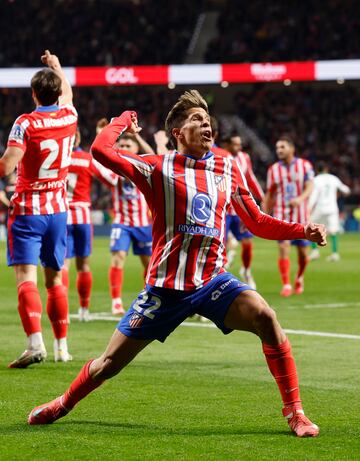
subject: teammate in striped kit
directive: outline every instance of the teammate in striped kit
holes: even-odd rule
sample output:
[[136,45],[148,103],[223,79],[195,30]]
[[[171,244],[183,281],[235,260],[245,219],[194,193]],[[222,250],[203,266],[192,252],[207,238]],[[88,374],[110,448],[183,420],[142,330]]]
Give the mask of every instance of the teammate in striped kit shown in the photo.
[[[133,182],[123,176],[118,176],[118,182],[112,189],[112,203],[114,215],[110,239],[111,263],[109,274],[109,282],[112,300],[112,313],[116,315],[123,315],[125,312],[122,301],[122,291],[124,267],[128,251],[132,242],[134,254],[139,256],[143,266],[145,275],[150,261],[152,241],[152,222],[150,212],[147,204],[143,195]],[[135,154],[139,153],[141,147],[147,152],[154,154],[153,150],[138,134],[135,136],[126,132],[120,138],[116,144],[119,149],[126,150]]]
[[[252,239],[253,235],[244,225],[233,209],[230,212],[227,216],[227,234],[230,230],[237,241],[241,241],[242,249],[242,266],[240,270],[240,275],[251,288],[256,289],[256,284],[251,272],[251,266],[253,250],[253,244]],[[253,171],[250,155],[242,150],[242,141],[240,135],[234,134],[225,141],[225,147],[238,162],[246,179],[249,189],[254,197],[260,202],[264,199],[264,193]],[[228,252],[228,265],[232,264],[230,259],[234,257],[235,247],[231,239],[227,246],[229,245]]]
[[113,120],[94,141],[92,151],[95,158],[116,173],[125,175],[134,182],[145,195],[153,215],[153,253],[147,274],[146,287],[135,300],[126,315],[119,323],[105,352],[98,358],[87,363],[65,393],[53,401],[33,409],[28,418],[29,424],[49,424],[65,415],[83,398],[106,380],[117,374],[143,349],[155,339],[162,341],[184,320],[195,312],[210,319],[226,334],[234,330],[249,331],[259,335],[268,365],[277,382],[284,404],[283,413],[292,431],[298,436],[317,436],[320,429],[304,415],[300,398],[298,378],[290,344],[278,322],[275,313],[258,293],[225,270],[226,252],[224,244],[225,218],[228,207],[232,204],[247,226],[258,236],[275,239],[308,238],[322,245],[326,244],[325,226],[313,224],[304,225],[277,220],[260,212],[248,189],[244,176],[235,160],[214,155],[211,151],[212,137],[207,104],[196,90],[183,94],[168,114],[166,121],[167,130],[177,148],[176,152],[162,156],[151,155],[142,157],[123,151],[114,151],[113,146],[120,133],[126,130],[134,132],[139,131],[136,113],[128,111]]
[[8,265],[13,266],[15,270],[18,294],[18,307],[23,327],[28,338],[28,347],[20,357],[9,365],[10,368],[24,368],[31,364],[43,361],[47,355],[42,336],[41,323],[42,304],[37,286],[37,266],[39,257],[44,270],[47,293],[47,312],[51,322],[55,338],[54,345],[54,361],[65,361],[72,360],[67,348],[68,304],[66,290],[62,284],[61,271],[64,261],[66,241],[67,202],[66,197],[66,179],[77,122],[77,113],[72,104],[72,90],[63,72],[57,57],[46,50],[41,59],[50,68],[38,71],[31,80],[32,95],[37,108],[33,111],[17,118],[9,136],[8,146],[3,157],[0,161],[0,176],[10,174],[18,166],[16,187],[9,210],[8,233]]
[[94,177],[108,186],[117,184],[117,175],[104,167],[95,160],[90,153],[84,151],[80,148],[81,136],[79,129],[77,129],[76,133],[74,149],[71,155],[71,161],[67,177],[67,193],[69,204],[69,209],[67,223],[67,236],[66,257],[64,266],[62,269],[62,280],[67,289],[69,288],[69,270],[71,263],[71,258],[76,258],[76,262],[77,276],[76,283],[79,300],[79,308],[78,312],[80,321],[86,321],[90,320],[89,311],[89,307],[92,285],[92,273],[89,266],[92,246],[92,240],[93,232],[90,213],[91,209],[91,186]]
[[[290,222],[305,223],[309,221],[309,207],[308,205],[309,197],[313,189],[314,170],[310,162],[295,156],[295,147],[294,143],[290,137],[285,135],[279,138],[276,144],[276,151],[279,161],[274,164],[268,169],[267,180],[267,191],[264,199],[263,206],[264,211],[268,213],[273,212],[274,217]],[[303,293],[304,287],[304,274],[306,266],[308,262],[308,247],[311,243],[303,239],[292,239],[291,244],[297,246],[298,256],[298,269],[295,281],[294,292],[290,280],[290,241],[282,239],[279,243],[279,257],[278,264],[282,282],[281,296],[288,297],[293,293],[298,294]]]

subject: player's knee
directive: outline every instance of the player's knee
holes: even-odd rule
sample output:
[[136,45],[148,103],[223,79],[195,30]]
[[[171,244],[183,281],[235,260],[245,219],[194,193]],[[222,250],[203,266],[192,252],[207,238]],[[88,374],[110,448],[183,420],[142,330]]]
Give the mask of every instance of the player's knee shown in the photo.
[[277,322],[276,312],[266,304],[259,309],[255,317],[254,323],[257,331],[260,333],[272,331],[274,329]]

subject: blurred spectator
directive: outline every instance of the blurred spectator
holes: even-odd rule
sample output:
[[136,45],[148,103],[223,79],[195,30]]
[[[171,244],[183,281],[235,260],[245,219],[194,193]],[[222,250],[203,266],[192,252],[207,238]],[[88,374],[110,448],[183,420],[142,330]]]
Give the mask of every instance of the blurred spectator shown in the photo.
[[249,2],[241,2],[237,0],[227,0],[221,10],[218,20],[218,36],[209,42],[205,57],[205,62],[258,62],[358,58],[360,50],[360,41],[355,39],[360,23],[360,3],[356,0],[348,0],[344,2],[337,0],[330,0],[326,2],[321,2],[314,0],[279,2],[266,2],[262,0],[253,0]]
[[59,55],[64,66],[128,65],[147,64],[182,63],[199,13],[205,1],[182,0],[178,8],[172,2],[165,0],[152,0],[125,1],[83,0],[56,0],[52,2],[46,2],[39,0],[3,0],[1,4],[0,27],[2,42],[7,44],[2,47],[0,53],[0,67],[21,66],[38,66],[38,56],[47,48]]

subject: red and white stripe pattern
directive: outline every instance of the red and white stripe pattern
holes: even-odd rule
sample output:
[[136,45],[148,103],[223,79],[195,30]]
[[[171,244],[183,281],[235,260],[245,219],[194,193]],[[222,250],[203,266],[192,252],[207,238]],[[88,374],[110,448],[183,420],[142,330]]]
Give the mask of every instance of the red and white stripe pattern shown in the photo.
[[151,217],[148,206],[143,194],[140,191],[131,181],[123,177],[119,176],[117,185],[112,188],[112,200],[114,216],[114,224],[121,224],[132,227],[147,226],[151,224]]
[[66,177],[70,160],[70,155],[74,141],[77,122],[77,111],[72,105],[55,106],[41,106],[31,113],[22,115],[16,119],[9,136],[8,145],[22,150],[24,154],[18,165],[17,172],[16,191],[11,200],[11,213],[18,215],[45,215],[68,211],[68,206],[66,195]]
[[274,217],[290,222],[306,223],[309,219],[309,213],[308,200],[304,200],[298,207],[290,207],[290,200],[299,196],[304,190],[306,182],[312,180],[314,176],[314,171],[311,163],[307,160],[295,157],[289,165],[282,161],[275,163],[268,169],[267,180],[267,189],[274,195],[275,201],[273,212]]
[[103,183],[108,186],[112,186],[117,183],[118,177],[112,172],[93,159],[91,154],[78,148],[72,152],[70,165],[67,177],[67,192],[69,204],[69,208],[67,224],[91,224],[91,191],[92,181],[94,177]]
[[[190,290],[202,286],[224,270],[226,254],[224,245],[225,215],[231,199],[231,175],[232,165],[231,160],[210,155],[206,160],[197,161],[191,158],[178,154],[172,154],[162,157],[161,180],[157,181],[157,176],[153,175],[152,183],[154,191],[159,198],[156,204],[156,218],[154,222],[154,239],[156,243],[150,267],[147,283],[156,286],[181,290]],[[218,184],[228,182],[229,187],[224,188]],[[202,217],[202,208],[204,213],[204,221]],[[163,223],[160,228],[158,224]]]
[[[252,197],[238,163],[234,159],[215,156],[209,151],[202,159],[196,160],[176,152],[162,156],[153,155],[141,156],[124,151],[113,151],[113,146],[119,134],[129,123],[129,112],[125,112],[122,116],[114,119],[97,137],[92,146],[92,152],[95,158],[108,168],[134,182],[144,194],[153,216],[153,251],[147,274],[146,283],[153,286],[181,290],[193,290],[205,285],[220,273],[225,272],[226,252],[224,243],[225,217],[231,203],[249,230],[260,237],[277,240],[304,238],[304,227],[300,224],[282,222],[261,212]],[[216,187],[225,180],[227,187]]]
[[61,189],[56,191],[38,192],[15,192],[11,200],[12,206],[10,214],[21,215],[43,215],[66,212],[68,208],[68,204],[65,189]]
[[250,156],[247,152],[239,151],[235,157],[238,162],[243,173],[245,177],[249,188],[253,196],[258,200],[262,200],[264,196],[264,193],[254,173]]

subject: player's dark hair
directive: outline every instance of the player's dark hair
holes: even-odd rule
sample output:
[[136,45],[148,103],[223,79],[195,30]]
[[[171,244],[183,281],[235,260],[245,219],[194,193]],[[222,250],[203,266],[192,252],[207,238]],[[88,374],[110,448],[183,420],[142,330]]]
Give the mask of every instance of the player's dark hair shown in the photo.
[[190,90],[181,95],[178,100],[175,104],[171,109],[167,116],[165,123],[165,129],[172,145],[175,149],[177,146],[176,139],[172,133],[173,128],[179,128],[186,119],[188,110],[192,108],[200,108],[204,109],[209,114],[207,103],[197,90]]
[[316,168],[318,172],[322,172],[330,170],[329,169],[329,168],[328,164],[324,161],[319,161],[317,164],[317,168]]
[[31,87],[38,101],[41,105],[47,106],[55,104],[58,100],[62,92],[62,84],[61,79],[52,69],[47,68],[39,71],[35,73],[31,80]]
[[294,147],[295,147],[295,143],[293,139],[290,135],[286,134],[282,134],[284,135],[279,136],[278,141],[284,141],[288,143],[290,145]]

